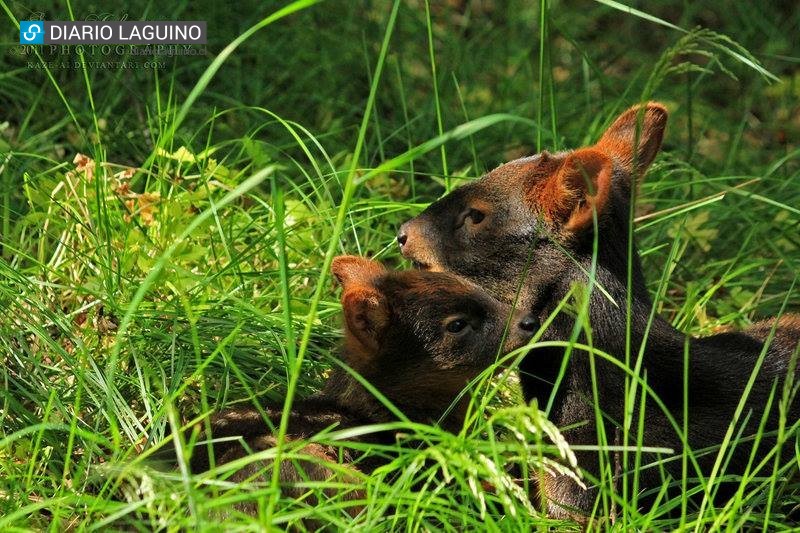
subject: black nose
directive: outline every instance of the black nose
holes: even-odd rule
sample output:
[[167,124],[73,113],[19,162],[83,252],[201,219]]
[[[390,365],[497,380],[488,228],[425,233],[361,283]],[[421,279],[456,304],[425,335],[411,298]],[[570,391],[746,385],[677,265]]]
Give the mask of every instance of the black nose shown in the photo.
[[399,234],[397,236],[397,240],[399,244],[401,247],[405,245],[407,241],[408,237],[405,231],[401,230]]
[[518,325],[521,330],[531,333],[537,330],[537,323],[531,315],[527,315],[520,321]]

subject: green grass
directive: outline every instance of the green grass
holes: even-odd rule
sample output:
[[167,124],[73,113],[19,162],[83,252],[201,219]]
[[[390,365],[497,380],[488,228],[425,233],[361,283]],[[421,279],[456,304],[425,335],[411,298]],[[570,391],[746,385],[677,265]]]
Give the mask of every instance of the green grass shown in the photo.
[[[538,411],[521,405],[512,374],[473,386],[474,416],[459,436],[422,425],[398,422],[410,445],[389,465],[366,479],[366,509],[352,520],[345,499],[333,497],[316,507],[280,496],[274,484],[235,486],[224,482],[225,465],[213,477],[151,471],[139,454],[154,446],[174,446],[167,438],[181,425],[221,408],[267,401],[286,404],[314,392],[337,361],[339,304],[327,267],[336,253],[365,254],[404,268],[392,240],[398,226],[444,192],[515,156],[591,143],[619,110],[648,97],[667,103],[671,113],[665,148],[639,190],[636,233],[657,312],[684,332],[701,335],[800,308],[796,279],[800,266],[800,44],[800,12],[788,6],[656,1],[630,9],[609,0],[592,4],[480,1],[450,2],[398,1],[259,3],[234,12],[220,3],[200,1],[169,6],[141,0],[126,8],[130,19],[208,20],[207,56],[162,57],[163,69],[101,69],[88,66],[98,56],[41,52],[44,59],[78,61],[79,67],[30,68],[41,59],[20,53],[15,22],[33,16],[22,4],[2,2],[0,96],[0,370],[0,529],[178,529],[253,528],[256,519],[282,528],[310,517],[367,529],[518,530],[564,526],[532,510],[526,493],[503,470],[514,461],[533,469],[568,467],[568,450],[549,444],[557,432]],[[602,474],[598,515],[615,508],[616,528],[730,530],[792,527],[785,513],[800,501],[800,490],[791,479],[798,466],[768,463],[752,474],[727,507],[695,506],[684,497],[637,509],[635,487],[616,487],[611,466]],[[46,19],[86,18],[93,6],[45,7]],[[258,501],[258,519],[231,512],[232,502]],[[259,456],[296,458],[300,449],[289,443]],[[714,483],[674,480],[688,490],[714,491]],[[354,434],[334,431],[316,438],[340,445]],[[91,171],[72,162],[78,152],[96,162]],[[692,457],[678,455],[689,475]],[[635,420],[628,441],[637,443]]]

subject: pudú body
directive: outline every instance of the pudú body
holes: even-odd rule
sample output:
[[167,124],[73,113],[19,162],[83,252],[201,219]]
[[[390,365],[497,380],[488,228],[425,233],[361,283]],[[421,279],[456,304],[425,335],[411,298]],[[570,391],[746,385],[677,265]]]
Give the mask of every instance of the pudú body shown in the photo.
[[[590,340],[583,334],[577,339],[625,362],[627,302],[631,194],[660,149],[668,114],[661,104],[651,103],[630,109],[617,118],[594,146],[555,154],[545,152],[504,164],[480,179],[451,192],[401,227],[398,238],[403,255],[425,270],[454,272],[479,284],[501,300],[513,302],[521,282],[520,305],[543,323],[577,283],[587,285],[591,273],[595,228],[597,232],[596,281],[608,294],[594,288],[589,295]],[[774,384],[777,389],[766,417],[765,430],[774,432],[779,424],[779,406],[787,374],[794,380],[793,357],[800,339],[800,317],[790,315],[757,324],[746,330],[699,338],[687,337],[656,315],[647,330],[652,306],[635,246],[631,255],[630,334],[629,360],[631,369],[642,352],[640,373],[679,425],[683,426],[684,370],[688,375],[688,443],[698,462],[689,466],[688,477],[708,476],[746,385],[768,339],[769,343],[736,430],[746,421],[742,437],[756,433]],[[608,444],[615,444],[624,416],[625,374],[615,365],[595,356],[599,407],[603,413],[603,428],[597,428],[589,357],[585,351],[572,350],[560,387],[553,389],[566,353],[562,347],[533,348],[520,365],[521,383],[526,400],[537,399],[542,408],[554,394],[550,418],[561,427],[571,427],[564,435],[571,444],[597,445],[599,429],[604,429]],[[581,489],[567,478],[546,476],[538,480],[551,516],[587,516],[595,505],[596,491]],[[684,445],[674,426],[648,393],[644,419],[644,445],[671,448],[679,455]],[[561,311],[556,316],[541,340],[568,341],[574,329],[574,313]],[[739,442],[722,474],[742,474],[750,456],[751,443]],[[663,484],[659,466],[639,470],[639,488],[651,497]],[[600,460],[596,452],[578,453],[579,466],[596,477]],[[791,394],[786,413],[786,430],[799,420],[800,408]],[[671,478],[681,479],[680,458],[662,464]],[[775,437],[761,440],[755,459],[761,459],[777,443]],[[634,411],[630,444],[635,444],[639,409]],[[783,448],[786,453],[793,447],[793,435]],[[686,346],[688,350],[688,370],[683,367]],[[630,472],[630,462],[621,469]]]
[[[492,298],[475,285],[450,274],[415,271],[390,272],[374,261],[351,256],[334,258],[332,271],[343,287],[342,300],[345,328],[345,339],[342,354],[344,362],[374,386],[412,421],[441,424],[445,429],[456,431],[462,427],[468,398],[452,405],[466,385],[493,364],[499,355],[524,346],[539,326],[527,313],[518,312],[513,315],[511,307]],[[321,392],[311,398],[294,402],[288,421],[286,440],[307,439],[323,431],[397,421],[397,417],[344,369],[333,370]],[[297,482],[335,480],[352,484],[354,488],[345,496],[352,500],[363,500],[365,496],[356,483],[355,469],[366,474],[387,461],[385,456],[310,442],[301,451],[301,455],[318,457],[321,461],[299,460],[281,462],[280,483],[285,495],[298,498],[307,491],[297,486]],[[224,411],[213,416],[210,422],[214,464],[222,464],[276,446],[274,429],[280,424],[281,406],[262,408],[269,421],[255,408]],[[253,461],[227,478],[237,483],[249,479],[268,481],[271,471],[265,461]],[[195,473],[208,470],[211,458],[205,445],[194,447],[190,465]],[[383,431],[350,439],[366,444],[396,445],[394,432]],[[239,509],[248,512],[256,512],[253,503]],[[308,497],[305,502],[313,506],[316,500]],[[358,512],[358,504],[350,509]]]

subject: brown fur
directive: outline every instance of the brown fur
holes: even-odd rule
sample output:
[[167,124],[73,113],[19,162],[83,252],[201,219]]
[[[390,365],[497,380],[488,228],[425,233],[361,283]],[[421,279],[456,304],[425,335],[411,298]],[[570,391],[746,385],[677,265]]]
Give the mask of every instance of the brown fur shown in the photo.
[[620,115],[602,136],[595,146],[598,150],[609,155],[615,159],[618,166],[628,170],[634,178],[641,177],[655,158],[661,146],[666,126],[668,114],[666,109],[662,104],[655,102],[649,102],[645,105],[633,107]]
[[770,345],[773,349],[778,350],[790,358],[798,348],[800,341],[800,315],[796,314],[787,314],[777,318],[772,318],[763,320],[756,323],[744,330],[745,333],[763,342],[768,341],[770,335],[774,328],[773,338]]
[[[342,285],[342,305],[345,325],[344,362],[363,376],[414,422],[441,423],[444,428],[455,431],[463,425],[467,401],[462,401],[443,417],[465,386],[493,363],[498,355],[523,346],[533,334],[532,323],[522,312],[515,313],[508,335],[504,338],[505,324],[513,312],[509,306],[490,297],[475,285],[450,274],[416,271],[390,272],[374,261],[345,255],[334,260],[331,270]],[[396,421],[396,416],[345,370],[334,370],[322,392],[308,399],[295,402],[289,417],[287,437],[289,443],[306,440],[326,429],[337,429]],[[339,461],[340,447],[310,442],[298,451],[310,459],[281,462],[279,481],[285,495],[316,506],[317,500],[302,485],[303,480],[330,481],[353,485],[344,497],[355,502],[347,511],[354,515],[360,511],[364,492],[357,479],[387,461],[386,457],[372,456],[361,451],[343,449],[342,466],[333,468]],[[201,445],[193,453],[191,465],[194,472],[208,470],[211,459],[223,464],[275,446],[274,428],[281,422],[280,406],[264,406],[265,417],[256,409],[235,409],[216,414],[211,421],[212,455]],[[272,470],[270,461],[256,461],[234,472],[229,479],[236,482],[269,482]],[[393,432],[380,432],[353,437],[358,442],[388,445],[396,442]],[[462,320],[470,325],[455,334],[447,327],[453,320]],[[254,513],[256,506],[248,502],[240,509]],[[305,524],[315,529],[321,524]]]
[[[345,464],[335,469],[331,467],[339,462],[338,448],[312,443],[302,447],[297,453],[316,460],[299,459],[283,461],[280,468],[279,479],[285,497],[304,501],[310,508],[320,504],[315,494],[302,486],[307,480],[331,482],[337,482],[337,488],[325,488],[322,492],[328,499],[336,496],[337,492],[348,490],[345,499],[356,502],[346,508],[347,513],[354,517],[364,508],[361,503],[366,497],[365,491],[361,488],[357,469],[346,464],[353,459],[345,452],[344,458]],[[278,441],[272,435],[264,434],[249,439],[244,446],[229,446],[218,456],[218,464],[224,464],[276,446]],[[271,480],[272,461],[254,461],[241,468],[228,477],[227,481],[238,484],[247,483],[258,483],[268,487]],[[237,511],[255,515],[258,511],[257,503],[251,501],[235,504]],[[318,521],[306,521],[305,526],[314,529],[322,528],[324,524]],[[350,490],[340,487],[350,485]],[[288,442],[295,440],[289,437]]]
[[[663,105],[653,102],[629,109],[617,118],[594,146],[556,154],[543,153],[506,163],[476,181],[454,190],[401,227],[398,237],[403,255],[431,270],[450,271],[473,280],[501,300],[513,302],[522,280],[521,301],[541,322],[550,317],[576,284],[587,284],[587,273],[596,265],[596,280],[611,298],[597,289],[588,294],[593,346],[623,361],[626,353],[626,320],[631,317],[630,355],[635,359],[643,347],[642,374],[674,418],[682,423],[683,399],[684,345],[689,346],[689,397],[688,443],[694,451],[720,444],[774,322],[759,323],[743,332],[729,332],[705,338],[687,338],[658,316],[648,325],[652,305],[634,243],[628,241],[631,194],[660,149],[668,117]],[[596,445],[599,430],[614,435],[623,417],[625,377],[613,364],[597,359],[595,376],[583,351],[574,350],[567,361],[561,348],[536,348],[520,364],[521,383],[525,397],[542,405],[552,402],[551,419],[564,428],[564,435],[571,444]],[[744,408],[750,414],[743,434],[754,434],[774,384],[783,384],[800,336],[800,320],[789,316],[781,318]],[[584,491],[565,475],[540,480],[550,514],[559,518],[590,513],[597,491]],[[679,454],[683,444],[659,406],[650,397],[645,401],[644,445],[671,448]],[[575,327],[574,315],[562,311],[556,315],[542,340],[568,341]],[[647,502],[663,483],[657,468],[639,470],[640,489],[649,492],[639,502]],[[728,462],[726,474],[742,473],[753,450],[749,441],[739,445]],[[597,476],[600,458],[594,451],[577,452],[579,466]],[[482,224],[458,224],[461,214],[480,205]],[[715,459],[713,453],[697,457],[701,472],[707,475]],[[597,384],[599,407],[607,417],[598,423],[594,411],[593,380]],[[681,474],[679,460],[663,464],[667,474],[676,480]],[[786,406],[791,422],[800,417],[800,405],[794,399]],[[777,427],[778,409],[774,406],[767,414],[766,430]],[[777,442],[766,436],[755,451],[757,458]],[[597,258],[593,258],[594,215],[597,219]],[[553,385],[561,375],[562,365],[566,372],[557,388]],[[628,292],[628,271],[632,273],[630,296]],[[727,491],[721,488],[717,496],[723,500]],[[628,247],[635,249],[629,265]],[[640,415],[637,407],[634,412],[634,425]],[[578,341],[590,342],[583,333]],[[629,473],[633,465],[620,466]]]
[[537,201],[547,212],[550,220],[563,227],[565,231],[571,234],[591,226],[594,212],[601,212],[605,207],[611,186],[612,164],[609,158],[597,150],[585,149],[574,152],[568,156],[553,178],[546,180],[544,189],[550,193],[547,197],[540,196]]

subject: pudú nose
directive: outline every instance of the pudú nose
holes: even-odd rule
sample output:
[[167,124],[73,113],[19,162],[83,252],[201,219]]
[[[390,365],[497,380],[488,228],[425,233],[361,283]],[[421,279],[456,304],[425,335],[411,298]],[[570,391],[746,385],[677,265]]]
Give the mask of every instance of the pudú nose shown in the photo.
[[426,223],[418,217],[407,221],[401,225],[397,234],[396,238],[401,254],[407,259],[414,261],[416,267],[422,267],[427,270],[433,266],[435,254],[433,252],[433,243],[426,231]]
[[536,330],[538,325],[535,319],[531,315],[527,315],[522,318],[518,324],[519,328],[527,333],[534,333]]
[[402,224],[398,232],[397,237],[397,241],[401,249],[402,250],[409,240],[409,236],[413,233],[414,229],[412,225],[413,220],[409,220]]
[[397,241],[398,243],[401,248],[406,244],[408,237],[407,233],[405,230],[405,224],[401,226],[400,230],[397,236]]

